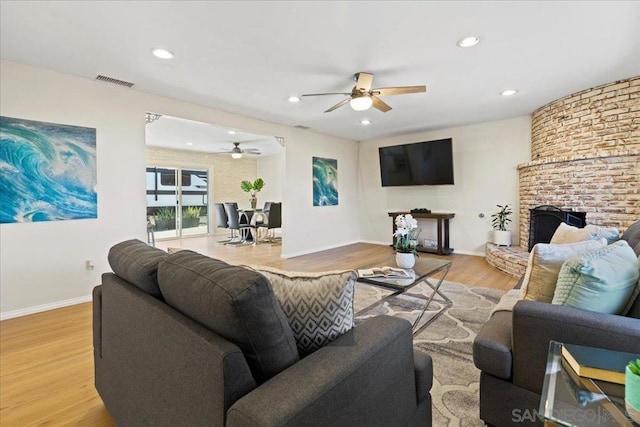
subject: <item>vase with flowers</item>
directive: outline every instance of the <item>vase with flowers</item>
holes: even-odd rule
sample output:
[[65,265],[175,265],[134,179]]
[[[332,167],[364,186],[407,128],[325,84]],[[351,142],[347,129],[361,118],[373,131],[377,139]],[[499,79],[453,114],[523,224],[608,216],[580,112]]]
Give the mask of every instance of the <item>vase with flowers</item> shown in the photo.
[[415,259],[418,255],[416,249],[418,236],[420,232],[417,221],[412,215],[408,214],[398,215],[395,220],[396,229],[393,235],[394,237],[394,248],[396,251],[396,262],[399,267],[409,269],[415,265]]

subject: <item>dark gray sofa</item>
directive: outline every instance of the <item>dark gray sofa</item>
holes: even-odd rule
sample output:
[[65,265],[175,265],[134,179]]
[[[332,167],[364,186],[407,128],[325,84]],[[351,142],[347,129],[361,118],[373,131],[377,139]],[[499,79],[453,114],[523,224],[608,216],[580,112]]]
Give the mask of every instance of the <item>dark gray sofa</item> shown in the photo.
[[[480,385],[480,417],[486,424],[500,427],[512,425],[543,425],[537,416],[546,366],[548,348],[551,340],[568,343],[635,353],[640,353],[640,297],[638,297],[627,316],[601,314],[564,306],[532,301],[519,301],[512,312],[499,311],[495,313],[480,330],[473,344],[473,356],[476,367],[481,370]],[[640,221],[633,224],[622,237],[640,256]]]
[[350,331],[301,360],[291,352],[293,337],[268,281],[258,273],[185,250],[171,255],[136,240],[119,243],[109,252],[109,261],[115,273],[106,273],[93,293],[93,323],[95,386],[108,410],[118,426],[392,426],[430,426],[431,422],[432,361],[428,355],[414,349],[410,323],[397,317],[379,316],[360,323]]

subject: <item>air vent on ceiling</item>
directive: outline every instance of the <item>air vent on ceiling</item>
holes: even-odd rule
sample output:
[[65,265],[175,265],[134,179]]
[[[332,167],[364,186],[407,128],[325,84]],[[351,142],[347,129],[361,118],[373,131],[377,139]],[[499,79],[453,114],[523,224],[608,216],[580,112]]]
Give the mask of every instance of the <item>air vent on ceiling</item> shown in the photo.
[[296,125],[293,127],[297,128],[302,129],[312,129],[308,126],[302,125]]
[[96,76],[95,80],[107,83],[113,84],[130,88],[135,85],[134,84],[134,83],[129,82],[110,77],[102,75],[97,75],[99,76]]

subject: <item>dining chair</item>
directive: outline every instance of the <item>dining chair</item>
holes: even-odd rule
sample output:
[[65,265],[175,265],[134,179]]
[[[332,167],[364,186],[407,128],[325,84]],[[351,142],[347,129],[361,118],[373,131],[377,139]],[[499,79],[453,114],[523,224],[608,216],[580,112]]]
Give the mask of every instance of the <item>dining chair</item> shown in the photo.
[[267,218],[267,222],[258,225],[258,227],[267,228],[267,234],[270,234],[269,241],[274,242],[281,241],[281,238],[276,238],[274,230],[277,228],[281,228],[282,224],[281,212],[282,204],[281,202],[271,202],[268,211],[265,210]]
[[224,203],[224,209],[225,209],[228,221],[228,225],[231,230],[238,230],[238,240],[233,239],[225,244],[240,244],[245,243],[249,234],[249,230],[248,230],[251,226],[248,222],[244,223],[240,223],[240,216],[238,211],[238,207],[237,203],[234,202],[230,203]]
[[234,237],[233,229],[229,227],[227,214],[223,203],[214,203],[214,207],[216,215],[216,227],[221,228],[230,229],[230,235],[229,239],[220,241],[220,243],[224,243],[232,241]]

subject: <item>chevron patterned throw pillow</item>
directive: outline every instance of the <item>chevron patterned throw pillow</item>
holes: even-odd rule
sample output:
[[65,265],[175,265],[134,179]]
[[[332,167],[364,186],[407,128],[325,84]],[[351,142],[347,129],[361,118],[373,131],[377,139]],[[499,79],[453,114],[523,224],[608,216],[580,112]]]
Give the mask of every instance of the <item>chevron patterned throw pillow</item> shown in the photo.
[[296,272],[284,271],[268,267],[260,267],[252,266],[248,267],[262,274],[271,282],[275,294],[286,316],[293,331],[300,357],[305,356],[334,340],[339,336],[352,329],[354,321],[354,294],[357,275],[354,271],[341,271],[317,273]]

